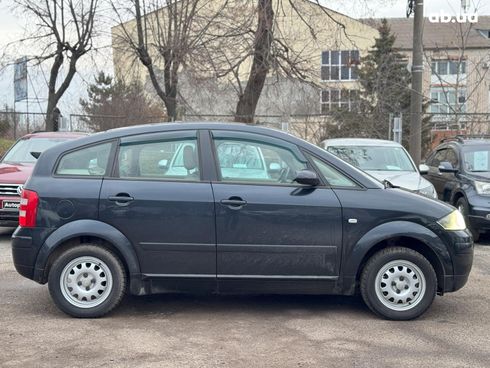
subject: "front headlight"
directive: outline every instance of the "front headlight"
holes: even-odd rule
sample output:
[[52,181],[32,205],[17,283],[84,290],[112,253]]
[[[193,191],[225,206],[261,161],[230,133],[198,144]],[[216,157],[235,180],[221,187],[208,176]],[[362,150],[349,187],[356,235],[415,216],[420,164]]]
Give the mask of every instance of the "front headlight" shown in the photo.
[[488,182],[474,181],[474,185],[476,190],[478,194],[483,195],[490,195],[490,183]]
[[453,230],[451,231],[460,230],[465,230],[466,226],[465,221],[463,216],[460,212],[459,210],[454,210],[454,211],[437,221],[445,230]]
[[427,187],[418,190],[419,194],[423,195],[427,197],[437,199],[437,194],[433,185],[432,184]]

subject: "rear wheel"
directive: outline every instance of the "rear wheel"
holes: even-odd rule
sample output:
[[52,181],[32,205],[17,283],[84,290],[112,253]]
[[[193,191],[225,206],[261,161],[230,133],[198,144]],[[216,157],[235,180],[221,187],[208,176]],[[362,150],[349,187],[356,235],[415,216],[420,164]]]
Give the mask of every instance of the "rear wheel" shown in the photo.
[[466,224],[471,233],[472,233],[473,239],[476,243],[478,241],[480,236],[480,232],[478,229],[474,229],[470,224],[469,219],[469,206],[467,202],[464,197],[462,197],[457,200],[456,205],[456,206],[460,212],[461,212],[465,219]]
[[393,247],[384,249],[372,256],[365,265],[361,277],[361,294],[368,307],[377,314],[385,318],[395,320],[408,320],[416,318],[423,314],[432,303],[437,291],[437,277],[431,264],[423,255],[410,249],[401,247]]
[[56,305],[64,312],[75,317],[86,317],[90,318],[103,316],[117,306],[123,298],[126,287],[126,273],[118,257],[108,250],[92,244],[84,244],[64,251],[56,260],[50,270],[48,281],[50,293]]

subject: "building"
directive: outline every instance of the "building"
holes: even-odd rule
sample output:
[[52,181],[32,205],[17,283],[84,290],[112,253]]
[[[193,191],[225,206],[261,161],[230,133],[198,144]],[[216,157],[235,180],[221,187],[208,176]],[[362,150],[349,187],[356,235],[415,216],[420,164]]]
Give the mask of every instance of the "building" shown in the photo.
[[[376,29],[360,21],[334,11],[307,0],[294,1],[294,9],[289,1],[282,1],[280,6],[275,6],[276,25],[275,34],[280,36],[281,44],[290,55],[294,55],[302,72],[313,83],[301,83],[296,79],[279,72],[271,72],[257,108],[257,115],[275,116],[279,120],[284,116],[321,114],[340,107],[350,107],[357,98],[358,90],[356,67],[361,57],[365,55],[374,42],[378,34]],[[181,103],[187,115],[206,116],[232,115],[238,99],[237,90],[243,87],[249,72],[252,58],[248,56],[236,70],[236,79],[229,77],[218,79],[214,77],[216,65],[206,73],[206,67],[197,78],[191,68],[182,68],[180,78]],[[150,86],[148,74],[143,66],[135,59],[134,52],[126,46],[128,34],[135,35],[136,22],[132,20],[112,28],[113,55],[116,77],[132,76],[141,80]],[[239,52],[244,41],[236,40],[234,47],[225,58],[221,55],[216,56],[217,64],[224,63],[223,59],[227,60],[231,52]],[[252,9],[240,12],[248,14],[255,23],[256,14]],[[235,0],[233,4],[250,4],[254,2]],[[159,61],[158,54],[153,49],[153,56]],[[208,3],[220,4],[220,0]],[[214,8],[210,7],[207,11],[212,13]]]
[[[490,133],[490,16],[479,16],[476,23],[465,22],[461,23],[455,21],[446,23],[434,22],[430,18],[425,18],[423,40],[425,60],[423,82],[423,93],[430,104],[427,111],[433,115],[431,120],[434,124],[434,130],[462,130],[471,133]],[[388,19],[392,31],[396,36],[396,46],[407,58],[409,65],[411,64],[413,35],[413,19],[399,18]]]

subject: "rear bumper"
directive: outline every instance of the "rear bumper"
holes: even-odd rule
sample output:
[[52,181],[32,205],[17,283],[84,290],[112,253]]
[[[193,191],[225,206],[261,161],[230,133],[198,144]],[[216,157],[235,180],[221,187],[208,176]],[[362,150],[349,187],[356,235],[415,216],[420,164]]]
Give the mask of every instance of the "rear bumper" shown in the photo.
[[15,267],[18,273],[27,278],[33,279],[34,273],[34,269],[35,261],[37,254],[37,250],[33,249],[32,242],[32,237],[19,235],[18,234],[19,227],[12,236],[12,241],[11,241],[13,261]]

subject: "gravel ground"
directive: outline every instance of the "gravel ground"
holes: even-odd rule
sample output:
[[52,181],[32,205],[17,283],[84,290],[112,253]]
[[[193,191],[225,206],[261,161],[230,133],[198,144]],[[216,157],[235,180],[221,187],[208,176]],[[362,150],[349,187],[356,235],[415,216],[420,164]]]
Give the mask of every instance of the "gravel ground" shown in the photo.
[[0,236],[0,367],[84,367],[88,366],[143,367],[379,367],[407,366],[412,367],[488,367],[490,363],[490,238],[476,246],[474,266],[468,284],[458,292],[436,298],[428,312],[418,320],[407,322],[393,322],[379,319],[372,314],[358,297],[306,296],[268,296],[234,297],[167,295],[127,297],[119,308],[103,319],[83,320],[70,318],[58,310],[52,303],[46,286],[39,285],[18,275],[12,264],[10,248],[10,233],[4,229]]

